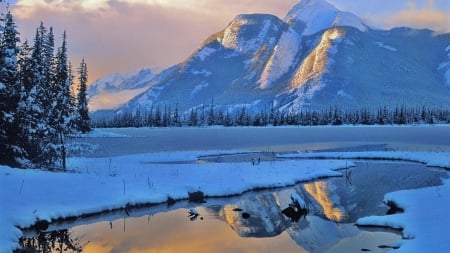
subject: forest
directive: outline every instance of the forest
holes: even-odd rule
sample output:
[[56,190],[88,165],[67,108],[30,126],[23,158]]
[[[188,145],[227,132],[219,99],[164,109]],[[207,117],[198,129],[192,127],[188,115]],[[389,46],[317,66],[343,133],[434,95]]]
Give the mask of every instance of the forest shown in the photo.
[[114,117],[105,119],[99,118],[92,119],[92,125],[97,128],[118,127],[178,127],[187,126],[191,127],[212,126],[224,126],[228,127],[235,126],[307,126],[330,125],[396,125],[419,124],[450,124],[450,111],[442,108],[431,108],[424,106],[417,108],[409,108],[404,105],[396,106],[393,110],[385,106],[375,109],[366,108],[347,110],[336,106],[320,111],[305,110],[295,111],[290,110],[285,112],[274,109],[273,105],[269,106],[270,110],[262,110],[256,113],[244,106],[237,110],[232,111],[228,110],[223,110],[215,106],[212,100],[211,105],[200,108],[191,109],[188,113],[180,114],[177,103],[172,112],[171,106],[152,106],[149,111],[144,113],[139,109],[134,113],[126,113],[118,114]]
[[72,66],[68,58],[67,39],[67,33],[63,31],[61,47],[55,48],[55,37],[52,27],[48,28],[42,23],[37,27],[35,37],[32,45],[26,40],[22,43],[12,14],[9,10],[5,13],[1,13],[0,28],[0,101],[2,101],[0,105],[0,164],[23,168],[34,168],[39,167],[65,170],[66,150],[65,139],[69,134],[90,132],[90,124],[86,93],[87,77],[87,65],[83,59],[77,71],[79,81],[76,86]]

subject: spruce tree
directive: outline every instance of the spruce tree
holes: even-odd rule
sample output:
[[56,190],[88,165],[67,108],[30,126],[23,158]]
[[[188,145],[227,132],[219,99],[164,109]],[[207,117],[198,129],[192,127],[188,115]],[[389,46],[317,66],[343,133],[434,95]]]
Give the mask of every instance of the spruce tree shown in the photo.
[[208,126],[211,126],[215,124],[216,122],[214,108],[214,98],[212,98],[211,101],[210,110],[209,110],[207,122]]
[[87,65],[84,59],[81,60],[80,66],[78,70],[79,78],[79,82],[77,98],[76,107],[77,105],[77,115],[78,117],[76,125],[78,131],[82,133],[86,133],[91,131],[89,114],[87,96],[87,88],[88,76]]
[[43,64],[42,43],[41,34],[37,28],[33,47],[29,48],[27,43],[24,43],[24,53],[21,55],[20,81],[22,85],[21,95],[18,110],[18,114],[20,114],[19,133],[19,139],[23,140],[23,147],[26,153],[26,157],[22,162],[22,166],[41,165],[45,165],[46,158],[43,151],[47,149],[48,145],[48,136],[51,131],[47,130],[48,122],[48,114],[50,99],[46,95],[49,87],[44,83],[42,76]]
[[13,17],[11,13],[8,11],[5,16],[3,29],[0,44],[0,129],[0,162],[3,164],[7,164],[13,166],[18,165],[15,158],[20,150],[16,136],[17,136],[17,129],[16,125],[18,120],[16,114],[20,96],[20,88],[18,70],[18,57],[20,50],[17,44],[20,42]]
[[52,117],[50,122],[51,128],[55,130],[55,134],[52,139],[53,144],[60,143],[57,145],[52,145],[53,150],[48,150],[52,153],[61,158],[61,166],[65,171],[65,162],[66,152],[64,140],[65,136],[73,132],[73,128],[75,124],[75,119],[74,115],[75,111],[74,100],[70,90],[73,83],[73,76],[71,72],[71,67],[68,61],[67,48],[67,41],[66,43],[67,36],[64,30],[62,44],[57,53],[55,61],[55,68],[53,90],[54,90],[53,99],[51,106]]

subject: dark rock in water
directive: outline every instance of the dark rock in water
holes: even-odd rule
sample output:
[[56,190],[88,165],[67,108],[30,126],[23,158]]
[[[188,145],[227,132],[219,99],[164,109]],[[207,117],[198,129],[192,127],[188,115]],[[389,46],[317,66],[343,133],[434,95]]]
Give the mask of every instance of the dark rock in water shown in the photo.
[[379,245],[378,248],[385,249],[399,249],[399,247],[397,246],[381,245]]
[[404,209],[398,206],[395,202],[391,201],[389,201],[386,203],[390,208],[387,212],[386,214],[389,215],[399,213],[403,213],[404,211]]
[[200,191],[195,191],[197,192],[190,192],[188,193],[189,197],[189,202],[198,203],[206,203],[206,201],[204,199],[204,193]]
[[167,200],[167,205],[170,206],[175,204],[176,202],[176,200],[169,196]]
[[240,212],[244,210],[240,208],[239,208],[234,208],[233,211],[238,212]]
[[290,206],[282,210],[282,214],[289,218],[294,222],[298,222],[302,216],[306,216],[307,212],[307,210],[305,209],[297,209],[291,206]]
[[242,214],[242,218],[245,219],[246,219],[250,218],[250,214],[246,212],[243,212]]
[[39,220],[31,227],[34,229],[40,231],[44,231],[48,229],[49,223],[48,221],[44,220]]

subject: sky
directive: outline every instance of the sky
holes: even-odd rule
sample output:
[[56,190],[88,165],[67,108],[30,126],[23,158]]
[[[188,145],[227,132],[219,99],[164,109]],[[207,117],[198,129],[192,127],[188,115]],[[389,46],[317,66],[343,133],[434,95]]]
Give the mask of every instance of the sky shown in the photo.
[[[10,8],[15,16],[22,41],[27,39],[32,43],[37,26],[42,21],[47,27],[52,26],[58,42],[64,30],[68,32],[69,56],[73,66],[78,66],[83,57],[88,63],[89,83],[108,73],[135,71],[143,67],[150,67],[156,70],[161,70],[183,61],[201,45],[210,35],[223,29],[236,15],[246,13],[270,13],[282,18],[299,0],[9,0]],[[420,28],[427,27],[439,32],[450,32],[450,0],[328,0],[341,10],[353,12],[368,23],[377,27],[386,29],[398,26],[408,26]]]

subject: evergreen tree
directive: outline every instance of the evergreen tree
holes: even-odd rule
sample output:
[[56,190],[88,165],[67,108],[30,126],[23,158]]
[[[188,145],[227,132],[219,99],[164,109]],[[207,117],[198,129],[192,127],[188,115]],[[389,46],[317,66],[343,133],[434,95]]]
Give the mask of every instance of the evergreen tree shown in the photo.
[[47,95],[50,88],[44,81],[42,77],[42,73],[44,68],[43,55],[43,49],[41,34],[37,28],[33,47],[29,50],[26,42],[23,48],[31,51],[31,55],[21,54],[21,67],[20,80],[22,84],[21,96],[18,109],[18,113],[21,118],[19,124],[19,139],[23,140],[23,147],[26,152],[26,157],[22,162],[22,166],[41,165],[48,165],[47,161],[44,150],[48,150],[49,136],[52,131],[48,127],[49,118],[47,113],[49,112],[51,101]]
[[179,105],[178,100],[177,100],[175,109],[173,117],[173,125],[177,127],[181,127],[182,126],[179,114]]
[[161,112],[159,104],[158,106],[155,113],[154,122],[154,126],[157,127],[161,127],[162,125],[162,123]]
[[197,126],[198,122],[197,115],[197,111],[192,108],[191,109],[188,125],[191,126]]
[[154,121],[153,112],[154,108],[153,110],[153,104],[152,104],[149,112],[147,118],[147,123],[148,121],[147,125],[150,127],[153,127],[154,125]]
[[208,118],[207,122],[208,126],[211,126],[215,124],[216,118],[215,120],[214,105],[214,98],[212,98],[211,103],[209,114],[208,113]]
[[18,69],[18,57],[20,50],[18,46],[19,40],[18,34],[12,14],[8,11],[5,16],[4,25],[0,42],[0,127],[0,161],[2,164],[17,165],[15,158],[18,152],[21,153],[17,137],[17,125],[18,119],[16,114],[20,97],[20,87]]
[[83,58],[78,69],[79,81],[76,106],[77,106],[77,114],[78,118],[76,124],[78,132],[85,133],[91,131],[89,114],[87,96],[87,90],[88,76],[87,65]]
[[65,161],[66,153],[64,141],[64,136],[73,132],[73,127],[75,124],[75,117],[73,117],[75,111],[74,100],[70,90],[73,83],[73,78],[70,65],[68,62],[67,47],[67,41],[66,43],[67,36],[64,30],[62,44],[57,53],[55,61],[55,68],[52,99],[53,101],[51,104],[51,111],[50,126],[54,132],[50,139],[53,144],[60,143],[57,145],[51,145],[48,151],[55,158],[61,157],[61,166],[65,171]]

